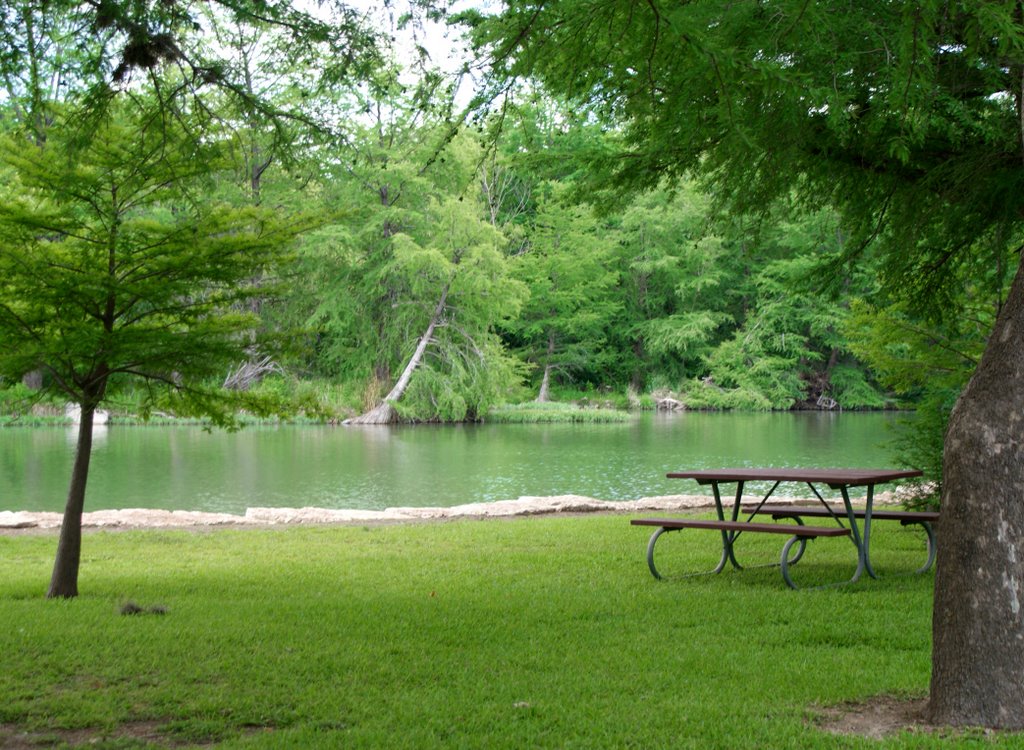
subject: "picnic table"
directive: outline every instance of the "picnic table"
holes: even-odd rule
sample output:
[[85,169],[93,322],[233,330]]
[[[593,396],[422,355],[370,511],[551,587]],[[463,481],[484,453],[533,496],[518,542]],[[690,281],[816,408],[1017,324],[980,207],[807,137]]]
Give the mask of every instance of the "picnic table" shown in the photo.
[[[822,537],[850,537],[856,550],[857,568],[848,583],[857,582],[865,571],[871,578],[879,578],[871,564],[870,543],[873,520],[895,520],[905,525],[916,524],[925,530],[927,541],[927,562],[916,572],[925,573],[935,561],[935,541],[931,526],[940,517],[936,512],[874,510],[874,490],[877,485],[898,479],[918,477],[923,473],[916,470],[871,469],[824,469],[727,468],[668,473],[667,478],[696,480],[699,484],[712,486],[717,520],[682,518],[654,518],[632,519],[632,525],[657,527],[648,544],[647,557],[649,568],[656,578],[662,577],[654,563],[655,544],[663,534],[684,529],[700,529],[720,531],[722,541],[722,557],[712,573],[720,573],[728,564],[742,570],[735,553],[736,540],[744,533],[766,533],[790,535],[781,553],[780,566],[783,579],[790,588],[798,588],[790,574],[790,567],[798,562],[804,553],[807,540]],[[767,505],[768,501],[782,482],[794,482],[808,485],[819,504],[809,507],[794,505]],[[745,483],[774,482],[765,496],[752,508],[741,504]],[[736,483],[735,498],[727,520],[720,485]],[[817,488],[821,485],[840,491],[842,506],[828,503]],[[850,496],[850,488],[865,487],[866,494],[864,508],[854,508]],[[828,518],[833,524],[815,526],[805,525],[803,518]],[[759,522],[754,519],[769,517],[775,520],[792,518],[797,524]]]

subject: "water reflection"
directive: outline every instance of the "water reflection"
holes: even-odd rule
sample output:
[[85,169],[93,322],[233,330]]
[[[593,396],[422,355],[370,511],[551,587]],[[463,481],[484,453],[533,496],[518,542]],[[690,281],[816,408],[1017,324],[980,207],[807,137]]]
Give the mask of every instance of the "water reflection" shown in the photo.
[[[92,442],[92,449],[94,453],[98,450],[102,450],[106,445],[108,437],[108,425],[93,425]],[[77,448],[78,434],[78,426],[65,428],[65,441],[69,449],[73,452]]]
[[[97,429],[87,501],[89,509],[135,507],[241,512],[252,506],[305,506],[380,509],[384,507],[446,505],[509,499],[527,495],[581,494],[606,500],[698,492],[696,484],[664,479],[667,471],[720,466],[887,466],[893,463],[885,448],[890,414],[681,414],[647,414],[629,423],[613,425],[472,425],[452,427],[258,427],[231,434],[186,427],[115,427]],[[74,451],[73,430],[38,428],[0,429],[0,509],[57,510],[62,507]]]

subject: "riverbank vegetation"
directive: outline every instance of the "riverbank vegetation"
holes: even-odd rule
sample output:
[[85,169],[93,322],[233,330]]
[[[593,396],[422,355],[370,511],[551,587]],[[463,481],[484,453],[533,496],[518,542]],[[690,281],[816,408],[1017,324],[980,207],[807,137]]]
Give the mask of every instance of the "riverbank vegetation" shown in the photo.
[[[876,740],[831,735],[822,728],[828,709],[923,697],[928,690],[931,576],[888,577],[843,589],[791,593],[774,568],[752,569],[716,576],[656,582],[643,563],[647,534],[620,515],[365,527],[333,527],[211,532],[147,531],[90,534],[85,552],[90,573],[78,599],[58,603],[42,600],[54,540],[47,536],[0,536],[0,643],[5,667],[0,673],[0,744],[86,745],[98,747],[213,746],[228,748],[325,747],[730,747],[872,747]],[[921,561],[921,535],[888,526],[872,537],[873,557],[884,571],[909,570]],[[896,730],[886,747],[1018,746],[1016,735]],[[818,540],[799,567],[808,578],[841,579],[850,574],[850,545]],[[710,536],[673,547],[680,570],[710,568],[717,559]],[[774,539],[744,539],[746,562],[770,562],[779,552]]]
[[[292,337],[290,350],[273,359],[258,354],[240,360],[209,386],[270,396],[316,418],[341,421],[377,407],[407,370],[407,380],[390,418],[412,421],[485,420],[494,406],[538,400],[648,409],[665,397],[689,409],[887,408],[925,404],[939,415],[947,412],[982,344],[1005,279],[966,284],[956,306],[979,314],[931,325],[878,290],[877,269],[866,263],[830,284],[828,267],[843,255],[846,237],[836,217],[826,212],[798,219],[780,205],[764,216],[746,219],[717,215],[709,197],[695,184],[657,191],[598,214],[573,193],[573,157],[600,147],[607,134],[573,119],[553,101],[543,100],[515,110],[516,121],[494,134],[498,150],[487,157],[483,147],[490,135],[464,134],[446,143],[439,121],[416,136],[429,142],[421,155],[385,154],[374,189],[346,172],[323,172],[306,154],[304,181],[298,185],[272,163],[261,175],[261,189],[285,206],[315,201],[320,227],[303,235],[287,265],[278,268],[277,295],[253,305],[264,331]],[[151,395],[114,376],[109,386],[108,405],[122,420],[149,413],[172,415],[173,404],[143,401]],[[4,396],[5,414],[28,413],[22,391]],[[45,370],[27,372],[27,381],[46,385],[52,376]],[[356,131],[349,142],[369,148],[373,137]],[[418,173],[418,180],[395,177],[402,170]]]
[[580,423],[620,422],[630,419],[628,413],[614,408],[582,407],[574,404],[533,402],[493,409],[488,415],[488,421],[499,423],[543,423],[547,422]]
[[[1010,259],[1001,274],[965,267],[940,320],[899,304],[899,295],[879,285],[880,266],[869,257],[847,266],[850,232],[829,209],[776,200],[746,214],[724,213],[712,192],[692,179],[615,197],[590,191],[593,155],[615,148],[622,134],[564,101],[527,88],[510,90],[499,113],[482,107],[461,111],[454,76],[439,60],[409,59],[391,40],[348,16],[339,19],[319,56],[295,58],[287,41],[297,30],[270,18],[229,18],[210,8],[194,31],[179,31],[190,60],[215,60],[219,78],[199,82],[174,66],[144,65],[131,86],[132,108],[118,104],[118,87],[88,63],[101,58],[122,76],[131,75],[131,60],[115,66],[118,35],[104,37],[103,46],[61,55],[63,35],[83,19],[75,6],[53,8],[45,16],[26,3],[5,45],[41,32],[46,40],[4,58],[6,95],[0,108],[7,206],[17,206],[44,163],[20,157],[29,146],[52,161],[87,159],[90,137],[106,133],[108,158],[145,159],[130,151],[166,112],[189,129],[151,170],[171,166],[197,144],[216,149],[217,158],[188,161],[202,173],[187,176],[188,205],[230,207],[239,228],[274,219],[287,227],[272,258],[251,275],[234,313],[258,324],[222,375],[203,384],[205,409],[213,392],[254,394],[256,408],[336,421],[366,415],[372,421],[463,421],[489,418],[492,408],[535,400],[652,408],[658,399],[691,409],[890,408],[924,403],[940,422],[975,360],[1006,286]],[[138,371],[110,374],[104,396],[116,419],[171,418],[189,402],[136,385]],[[53,366],[20,347],[0,388],[25,383],[65,391]],[[171,231],[172,197],[156,195],[130,208],[135,233]],[[28,217],[11,209],[0,215],[0,229],[16,247]],[[343,71],[329,67],[330,43],[365,56]],[[76,210],[71,194],[54,193],[46,206],[52,212]],[[926,348],[935,340],[952,342],[940,362]],[[32,412],[1,397],[5,417]],[[180,385],[180,374],[157,371],[156,379]],[[47,76],[63,78],[64,88],[47,88]],[[75,137],[47,137],[57,125]],[[326,73],[308,84],[309,65]]]

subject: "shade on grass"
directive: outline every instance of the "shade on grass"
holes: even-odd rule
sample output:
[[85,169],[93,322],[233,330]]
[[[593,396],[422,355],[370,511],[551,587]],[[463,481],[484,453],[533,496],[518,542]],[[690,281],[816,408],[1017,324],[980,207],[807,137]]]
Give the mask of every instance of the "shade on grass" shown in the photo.
[[[869,740],[833,737],[815,726],[817,708],[882,695],[923,696],[928,684],[932,576],[893,577],[836,590],[794,592],[786,589],[775,567],[657,583],[643,562],[647,533],[618,515],[360,527],[94,533],[85,538],[81,598],[67,602],[42,599],[55,540],[47,536],[0,537],[0,723],[8,736],[29,731],[56,741],[84,736],[108,748],[200,743],[229,747],[725,748],[878,746]],[[874,543],[880,570],[911,569],[922,561],[920,533],[877,524]],[[796,573],[838,580],[852,573],[850,541],[820,539],[813,543]],[[714,565],[716,534],[665,537],[664,563],[692,570]],[[940,736],[906,733],[886,741],[892,747],[950,746],[978,742],[977,735]],[[750,537],[743,546],[748,562],[771,562],[782,546],[778,538]],[[163,605],[167,614],[121,615],[120,606],[129,600],[142,606]],[[986,738],[985,745],[1020,746],[1020,737]]]

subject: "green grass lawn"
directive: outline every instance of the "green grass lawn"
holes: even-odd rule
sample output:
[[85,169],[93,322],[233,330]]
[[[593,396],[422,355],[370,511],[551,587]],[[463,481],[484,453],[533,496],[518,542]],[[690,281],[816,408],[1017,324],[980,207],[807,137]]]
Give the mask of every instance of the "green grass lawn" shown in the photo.
[[[90,747],[211,746],[230,748],[718,748],[879,747],[876,741],[827,734],[815,724],[821,708],[881,695],[924,696],[928,688],[932,576],[893,577],[833,590],[791,592],[773,567],[659,582],[650,576],[643,557],[650,530],[632,527],[622,515],[355,527],[91,533],[85,539],[78,600],[44,601],[56,539],[48,535],[0,538],[0,747],[86,745]],[[923,560],[921,533],[879,523],[874,538],[879,570],[912,569]],[[714,532],[682,532],[665,538],[662,568],[711,568],[717,560]],[[842,579],[852,574],[850,541],[820,539],[811,544],[794,576]],[[885,741],[885,747],[1024,746],[1020,735],[906,733]],[[745,560],[767,562],[777,557],[783,538],[764,535],[744,539]],[[166,614],[120,614],[126,602],[166,607]]]

